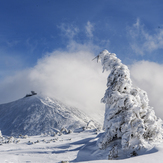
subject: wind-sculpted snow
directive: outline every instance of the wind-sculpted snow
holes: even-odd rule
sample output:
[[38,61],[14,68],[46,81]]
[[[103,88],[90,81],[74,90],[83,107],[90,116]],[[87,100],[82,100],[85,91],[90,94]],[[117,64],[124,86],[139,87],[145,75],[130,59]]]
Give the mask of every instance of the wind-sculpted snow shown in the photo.
[[[104,126],[105,132],[98,141],[98,145],[100,149],[111,148],[108,154],[109,159],[117,158],[121,150],[127,151],[125,152],[129,154],[129,156],[136,155],[140,149],[149,147],[151,143],[163,140],[162,139],[163,134],[162,125],[162,120],[156,117],[155,113],[152,107],[149,106],[149,102],[148,98],[147,93],[139,88],[134,88],[131,81],[130,77],[130,73],[128,67],[120,62],[114,53],[109,53],[106,49],[97,56],[97,60],[100,61],[103,67],[103,71],[111,70],[107,80],[107,89],[103,98],[102,97],[102,102],[105,103],[105,115]],[[112,142],[114,142],[114,146],[112,146]]]
[[87,126],[87,123],[92,119],[80,111],[76,108],[71,107],[67,106],[60,102],[56,100],[53,100],[48,97],[44,98],[45,97],[35,96],[37,95],[34,96],[26,97],[16,101],[9,103],[0,105],[0,130],[2,131],[3,135],[18,135],[22,134],[25,135],[40,135],[38,134],[44,133],[55,132],[62,129],[62,128],[66,128],[68,130],[74,130],[74,129]]

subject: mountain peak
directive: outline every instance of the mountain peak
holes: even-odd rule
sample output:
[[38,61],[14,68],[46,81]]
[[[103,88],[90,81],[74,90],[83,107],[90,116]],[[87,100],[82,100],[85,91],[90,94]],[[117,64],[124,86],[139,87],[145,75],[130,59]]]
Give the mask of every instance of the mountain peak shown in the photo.
[[38,135],[42,133],[46,133],[53,132],[64,127],[65,128],[73,130],[82,127],[87,126],[87,123],[92,120],[92,119],[85,114],[80,111],[76,108],[70,107],[55,99],[52,99],[48,97],[45,97],[37,95],[32,95],[34,96],[28,96],[23,98],[16,101],[5,104],[1,104],[0,107],[0,129],[4,135],[21,135],[19,134],[28,135]]

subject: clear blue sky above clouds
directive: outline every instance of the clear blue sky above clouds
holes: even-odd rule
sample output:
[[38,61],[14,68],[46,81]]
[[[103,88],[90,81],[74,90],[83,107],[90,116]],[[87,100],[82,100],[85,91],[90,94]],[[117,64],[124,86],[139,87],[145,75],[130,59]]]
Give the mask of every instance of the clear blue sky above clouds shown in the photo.
[[[163,57],[162,53],[163,49],[163,37],[161,32],[163,31],[163,21],[162,17],[163,13],[163,0],[139,0],[135,1],[127,0],[1,0],[0,5],[0,79],[9,74],[13,73],[18,70],[34,66],[39,58],[41,58],[48,52],[58,49],[66,50],[68,43],[72,40],[78,43],[83,44],[91,43],[100,47],[100,50],[107,49],[111,52],[116,53],[118,57],[128,64],[132,63],[135,60],[148,60],[160,63],[163,63]],[[152,47],[152,39],[154,39],[154,47],[148,51],[148,46]],[[90,29],[86,32],[86,26]],[[95,54],[100,53],[97,50]],[[160,40],[156,38],[160,36]],[[135,23],[139,24],[137,27]]]

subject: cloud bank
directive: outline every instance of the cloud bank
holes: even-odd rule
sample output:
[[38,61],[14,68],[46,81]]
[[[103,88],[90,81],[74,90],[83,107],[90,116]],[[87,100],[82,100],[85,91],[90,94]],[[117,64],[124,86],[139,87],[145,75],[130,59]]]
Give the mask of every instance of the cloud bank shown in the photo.
[[79,108],[85,112],[92,115],[97,119],[102,119],[104,112],[104,104],[101,104],[100,101],[104,94],[106,87],[106,74],[102,73],[101,66],[96,61],[92,61],[94,55],[92,52],[81,50],[75,52],[55,51],[47,55],[38,61],[37,65],[31,69],[20,72],[16,75],[12,77],[6,78],[0,85],[0,92],[2,92],[0,99],[1,103],[12,101],[23,97],[32,90],[33,90],[40,94],[54,98],[64,102],[69,105],[74,106]]
[[132,65],[130,69],[131,75],[132,80],[134,85],[139,87],[147,92],[149,99],[150,106],[154,107],[154,109],[156,113],[156,115],[162,118],[163,120],[163,102],[162,98],[163,94],[163,83],[162,85],[163,77],[163,73],[162,75],[163,69],[163,65],[152,62],[146,61],[139,61]]

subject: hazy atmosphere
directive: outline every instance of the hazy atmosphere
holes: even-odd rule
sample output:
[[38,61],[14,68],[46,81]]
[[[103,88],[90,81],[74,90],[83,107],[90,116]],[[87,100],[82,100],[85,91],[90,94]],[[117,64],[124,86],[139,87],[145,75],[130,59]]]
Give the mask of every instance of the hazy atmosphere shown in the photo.
[[162,99],[163,91],[163,87],[162,83],[163,77],[163,22],[162,16],[163,12],[163,2],[160,0],[140,0],[136,1],[124,0],[120,1],[116,0],[84,0],[80,1],[72,0],[69,1],[65,0],[37,0],[33,1],[27,0],[1,0],[0,5],[0,85],[0,104],[13,101],[23,97],[32,90],[40,94],[52,97],[62,101],[70,105],[78,107],[86,112],[90,114],[103,115],[104,111],[104,104],[99,103],[105,92],[108,72],[102,73],[102,69],[101,65],[92,59],[99,54],[99,52],[105,49],[112,53],[116,53],[117,57],[121,59],[123,63],[129,67],[133,84],[148,92],[151,107],[153,106],[157,116],[163,118],[163,103]]

